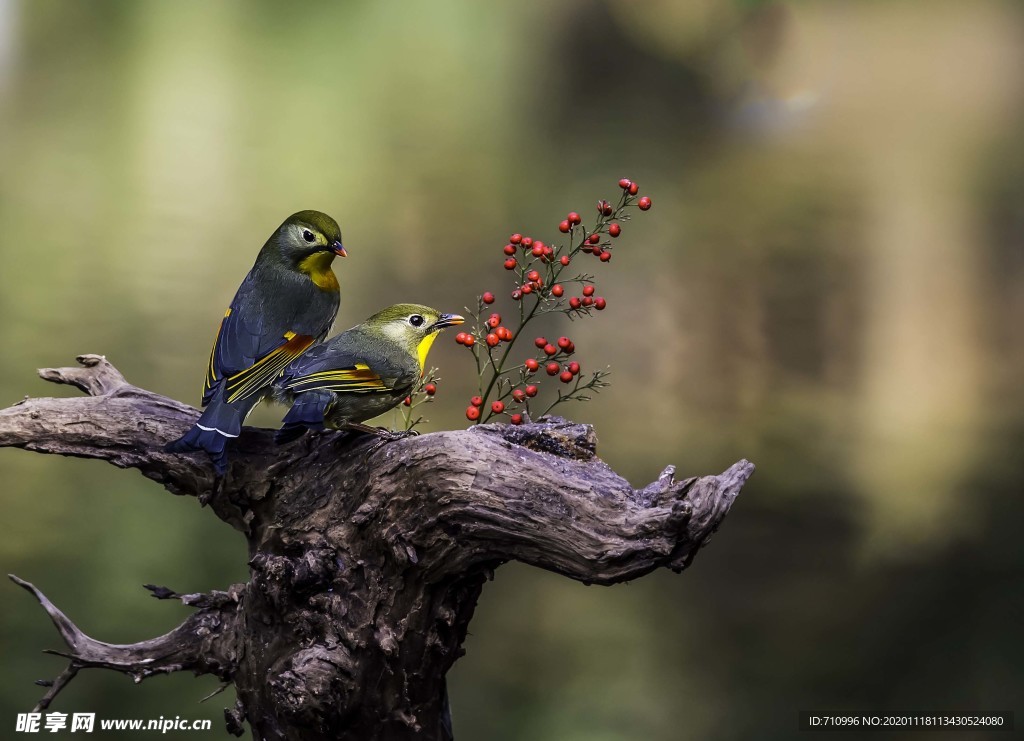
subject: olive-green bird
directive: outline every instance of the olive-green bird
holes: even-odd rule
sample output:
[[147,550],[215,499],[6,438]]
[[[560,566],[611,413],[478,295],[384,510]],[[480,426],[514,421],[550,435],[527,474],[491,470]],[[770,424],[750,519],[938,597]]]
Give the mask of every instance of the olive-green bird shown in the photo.
[[266,394],[286,366],[326,337],[339,308],[339,284],[331,268],[335,256],[346,257],[340,229],[335,220],[321,212],[309,210],[296,213],[285,220],[264,245],[222,319],[208,365],[202,403],[205,409],[198,421],[184,436],[168,445],[170,451],[205,450],[211,458],[218,475],[226,471],[228,441],[239,436],[244,419]]
[[398,304],[384,309],[360,324],[313,348],[288,366],[274,385],[274,399],[292,406],[275,438],[279,445],[301,437],[307,429],[321,430],[327,427],[378,432],[362,423],[395,407],[411,392],[423,374],[428,353],[438,333],[444,328],[464,323],[463,317],[415,304]]

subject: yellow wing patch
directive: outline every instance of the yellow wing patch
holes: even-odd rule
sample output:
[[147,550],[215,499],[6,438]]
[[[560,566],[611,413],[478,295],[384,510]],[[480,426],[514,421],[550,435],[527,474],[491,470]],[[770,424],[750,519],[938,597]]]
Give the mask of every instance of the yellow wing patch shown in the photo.
[[299,377],[287,384],[286,388],[299,393],[308,391],[321,390],[340,392],[368,393],[392,390],[383,381],[377,373],[364,364],[358,363],[351,368],[333,369],[314,373]]
[[307,335],[300,335],[287,331],[284,335],[285,342],[246,369],[232,376],[227,379],[227,401],[231,402],[252,395],[272,383],[291,361],[303,354],[313,343],[315,338]]

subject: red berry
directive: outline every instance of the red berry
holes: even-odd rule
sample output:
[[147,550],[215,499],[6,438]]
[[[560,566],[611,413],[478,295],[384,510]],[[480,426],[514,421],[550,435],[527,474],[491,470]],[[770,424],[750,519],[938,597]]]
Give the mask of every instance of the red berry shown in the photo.
[[456,343],[461,345],[465,342],[466,334],[467,333],[461,332],[455,336]]
[[539,257],[543,256],[545,247],[546,246],[539,242],[534,244],[531,250],[531,254],[535,257]]
[[525,295],[532,293],[533,289],[533,284],[527,283],[522,286],[521,291]]
[[412,402],[411,397],[407,396],[403,401],[403,405],[408,407],[409,405],[410,407]]
[[527,397],[535,397],[538,393],[538,387],[535,385],[526,385],[525,392]]
[[598,310],[603,310],[606,306],[606,300],[601,297],[596,297],[594,301],[594,307]]
[[486,322],[489,327],[493,328],[497,327],[500,323],[501,319],[500,315],[496,313],[492,313]]
[[490,333],[486,335],[486,344],[490,347],[494,347],[498,345],[500,341],[499,337],[494,333]]
[[599,214],[606,215],[610,214],[612,210],[611,204],[606,200],[602,199],[597,202],[597,211]]
[[592,285],[587,285],[583,287],[582,292],[584,296],[592,296],[595,292],[595,287]]
[[532,358],[528,358],[524,363],[527,370],[532,373],[537,371],[539,368],[539,362]]
[[567,220],[562,220],[559,225],[559,231],[563,233],[568,233],[571,228],[570,222]]
[[523,239],[522,235],[518,233],[515,233],[510,237],[509,242],[513,244],[517,244],[522,243]]
[[504,254],[510,256],[514,255],[516,251],[516,247],[511,244],[507,244],[503,249]]
[[467,334],[464,340],[464,344],[467,348],[474,346],[476,341],[475,337],[471,334]]
[[578,297],[571,297],[569,300],[569,304],[572,309],[579,309],[581,305],[581,299]]
[[511,298],[516,301],[521,300],[522,296],[522,291],[516,288],[511,294]]
[[564,350],[570,347],[572,343],[568,337],[562,336],[557,341],[558,347]]
[[478,396],[472,396],[470,402],[471,406],[477,407],[481,407],[483,403],[482,397]]
[[601,237],[599,233],[594,233],[589,236],[587,241],[591,244],[596,244],[600,242]]
[[619,236],[621,232],[621,226],[617,223],[613,223],[609,225],[609,235],[614,238]]
[[618,183],[619,187],[627,191],[631,184],[630,180],[626,178],[621,178]]
[[424,391],[428,396],[432,396],[436,394],[437,388],[435,383],[429,383],[424,386]]
[[481,414],[480,409],[475,406],[471,406],[466,409],[466,415],[467,419],[471,421],[475,421],[479,419]]
[[559,364],[555,362],[551,362],[546,365],[546,371],[548,375],[554,376],[559,374],[560,370]]
[[533,239],[529,237],[522,237],[521,240],[522,248],[526,249],[531,247],[533,243]]
[[634,182],[629,185],[628,190],[629,194],[635,196],[638,192],[638,184]]
[[611,257],[611,253],[606,251],[601,253],[600,258],[601,262],[606,262],[610,261]]
[[517,261],[513,258],[508,258],[504,263],[504,268],[507,270],[514,270],[517,265]]
[[563,295],[564,291],[563,287],[559,284],[556,284],[551,287],[551,294],[556,297],[560,297]]
[[573,225],[577,225],[581,223],[581,216],[576,212],[570,212],[567,217],[569,222]]
[[523,422],[523,418],[522,414],[517,413],[510,416],[510,423],[514,425],[521,425]]
[[567,367],[570,373],[574,375],[578,375],[580,371],[580,365],[577,361],[572,361]]
[[652,205],[652,202],[650,198],[646,196],[639,198],[637,204],[639,209],[645,211],[650,209]]
[[535,346],[539,348],[543,348],[547,344],[548,344],[546,339],[542,337],[537,337],[534,342]]
[[543,350],[546,355],[552,356],[557,354],[559,349],[554,346],[550,344],[546,344]]
[[536,282],[540,280],[540,276],[539,272],[535,270],[532,270],[527,273],[527,279],[530,281]]
[[518,403],[522,403],[526,397],[525,392],[521,389],[516,389],[512,391],[512,396],[514,400]]
[[583,306],[587,307],[591,306],[594,302],[594,298],[587,296],[582,299],[582,302]]
[[560,259],[561,264],[564,266],[568,266],[570,263],[570,258],[567,256],[562,256]]
[[491,409],[494,414],[500,414],[504,411],[505,407],[504,403],[501,401],[494,401],[491,405]]
[[603,253],[604,254],[603,250],[599,247],[595,247],[593,251],[593,255],[598,258],[602,257]]
[[564,383],[570,383],[574,376],[568,369],[560,373],[560,380]]
[[505,341],[511,341],[513,337],[513,333],[509,329],[505,327],[498,327],[496,331],[500,340]]
[[495,296],[490,292],[483,292],[481,299],[484,304],[492,304],[495,300]]

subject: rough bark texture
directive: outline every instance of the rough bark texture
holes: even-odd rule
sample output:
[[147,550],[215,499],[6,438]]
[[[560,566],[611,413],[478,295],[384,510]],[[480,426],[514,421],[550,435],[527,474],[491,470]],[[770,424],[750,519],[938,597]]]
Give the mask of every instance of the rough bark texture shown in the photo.
[[236,686],[240,702],[226,713],[229,730],[239,735],[247,720],[256,739],[442,739],[450,737],[443,678],[458,656],[482,586],[498,565],[514,559],[587,583],[610,584],[640,577],[656,568],[685,569],[721,522],[754,466],[742,460],[720,475],[676,480],[671,466],[653,483],[637,491],[595,456],[596,440],[591,427],[556,419],[521,426],[487,425],[387,442],[332,433],[310,435],[295,444],[276,448],[270,431],[247,428],[234,446],[229,473],[218,481],[204,456],[168,454],[162,448],[197,418],[196,409],[132,386],[101,356],[81,356],[80,368],[42,369],[44,380],[78,386],[88,397],[29,399],[0,412],[0,444],[46,453],[104,459],[117,466],[136,468],[175,494],[193,495],[248,538],[250,579],[223,592],[184,596],[153,586],[155,596],[180,599],[198,610],[174,632],[129,647],[101,643],[84,635],[32,585],[11,577],[38,598],[65,640],[70,664],[39,704],[44,708],[80,668],[102,667],[142,677],[181,669],[215,675]]

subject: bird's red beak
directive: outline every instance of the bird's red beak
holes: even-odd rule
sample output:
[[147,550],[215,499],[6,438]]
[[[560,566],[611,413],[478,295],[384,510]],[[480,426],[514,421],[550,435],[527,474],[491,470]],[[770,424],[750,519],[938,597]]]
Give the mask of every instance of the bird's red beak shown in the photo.
[[341,257],[347,257],[347,253],[344,247],[340,241],[335,241],[332,246],[332,249],[335,254]]

